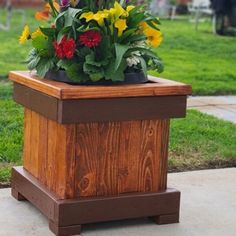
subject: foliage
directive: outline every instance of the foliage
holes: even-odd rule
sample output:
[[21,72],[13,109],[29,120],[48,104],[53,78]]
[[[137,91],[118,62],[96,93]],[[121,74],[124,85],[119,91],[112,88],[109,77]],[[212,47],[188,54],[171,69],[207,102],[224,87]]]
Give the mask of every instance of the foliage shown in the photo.
[[44,77],[49,70],[64,70],[72,81],[79,82],[106,80],[121,81],[125,80],[125,73],[143,71],[146,75],[149,68],[158,72],[162,72],[163,68],[161,61],[155,52],[152,51],[152,47],[157,47],[161,44],[162,38],[159,28],[159,19],[153,16],[144,9],[144,5],[135,6],[128,2],[123,0],[118,1],[98,0],[76,1],[62,0],[58,3],[57,1],[49,0],[42,11],[36,13],[36,19],[48,21],[49,26],[40,27],[35,32],[31,33],[28,25],[26,25],[19,41],[22,44],[31,39],[33,48],[30,52],[27,62],[30,70],[36,69],[39,76]]

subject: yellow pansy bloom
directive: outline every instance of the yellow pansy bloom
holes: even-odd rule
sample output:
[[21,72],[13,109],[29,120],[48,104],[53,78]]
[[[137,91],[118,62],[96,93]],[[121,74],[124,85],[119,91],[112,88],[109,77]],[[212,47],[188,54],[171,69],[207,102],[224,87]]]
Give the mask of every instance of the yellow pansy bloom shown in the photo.
[[150,46],[157,47],[160,45],[163,39],[162,34],[161,32],[150,27],[144,30],[144,34],[145,34],[147,38],[147,42]]
[[35,32],[32,33],[31,38],[34,39],[40,36],[44,36],[44,35],[40,29],[39,27]]
[[120,37],[125,29],[127,28],[127,24],[125,19],[119,19],[115,22],[115,26],[118,30],[118,36]]
[[19,42],[20,44],[24,44],[30,37],[30,30],[28,25],[25,25],[24,29],[21,36],[20,35]]
[[133,9],[136,7],[132,5],[128,5],[130,6],[127,6],[126,10],[128,13]]

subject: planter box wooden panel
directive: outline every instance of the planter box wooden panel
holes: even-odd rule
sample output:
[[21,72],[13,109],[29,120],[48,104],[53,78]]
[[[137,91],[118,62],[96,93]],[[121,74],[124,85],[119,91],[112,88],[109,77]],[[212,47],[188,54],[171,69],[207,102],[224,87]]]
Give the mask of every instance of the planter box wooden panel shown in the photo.
[[12,72],[9,77],[14,83],[14,100],[25,107],[23,167],[13,168],[12,187],[12,195],[19,200],[27,199],[43,212],[48,217],[50,229],[57,235],[71,235],[80,233],[82,224],[104,221],[142,217],[153,217],[157,224],[174,223],[179,222],[180,193],[176,190],[167,188],[167,179],[168,147],[170,118],[185,117],[187,95],[191,93],[191,87],[180,83],[151,77],[150,82],[146,84],[117,86],[74,86],[53,81],[43,80],[27,72]]
[[27,170],[61,199],[65,199],[74,198],[82,196],[110,196],[123,193],[140,192],[155,192],[166,189],[167,158],[168,146],[169,120],[148,120],[136,121],[114,122],[85,123],[70,125],[63,125],[51,120],[47,119],[33,111],[25,108],[24,163],[24,168]]

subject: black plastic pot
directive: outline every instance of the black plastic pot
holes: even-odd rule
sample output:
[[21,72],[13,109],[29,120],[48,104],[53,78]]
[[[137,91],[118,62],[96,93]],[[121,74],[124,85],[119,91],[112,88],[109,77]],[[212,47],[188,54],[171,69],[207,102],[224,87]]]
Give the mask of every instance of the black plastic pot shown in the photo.
[[125,80],[123,81],[115,82],[111,80],[105,80],[105,79],[97,81],[97,82],[90,81],[82,82],[75,82],[69,79],[65,71],[63,70],[54,71],[56,70],[49,70],[45,76],[45,79],[47,79],[65,83],[73,85],[113,85],[132,84],[139,84],[148,82],[148,79],[146,75],[142,71],[135,73],[125,73]]

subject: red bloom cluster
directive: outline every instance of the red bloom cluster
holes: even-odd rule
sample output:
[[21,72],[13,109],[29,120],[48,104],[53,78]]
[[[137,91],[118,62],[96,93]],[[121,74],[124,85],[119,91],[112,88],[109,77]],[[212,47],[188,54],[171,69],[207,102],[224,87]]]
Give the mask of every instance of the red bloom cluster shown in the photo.
[[56,42],[57,41],[53,42],[53,48],[54,46],[56,56],[60,59],[65,59],[63,58],[72,59],[76,48],[76,44],[74,39],[68,39],[67,36],[64,36],[61,41],[60,43]]
[[79,42],[80,40],[81,44],[86,46],[90,48],[96,46],[98,46],[101,41],[102,38],[100,33],[98,31],[94,30],[88,30],[79,37]]

